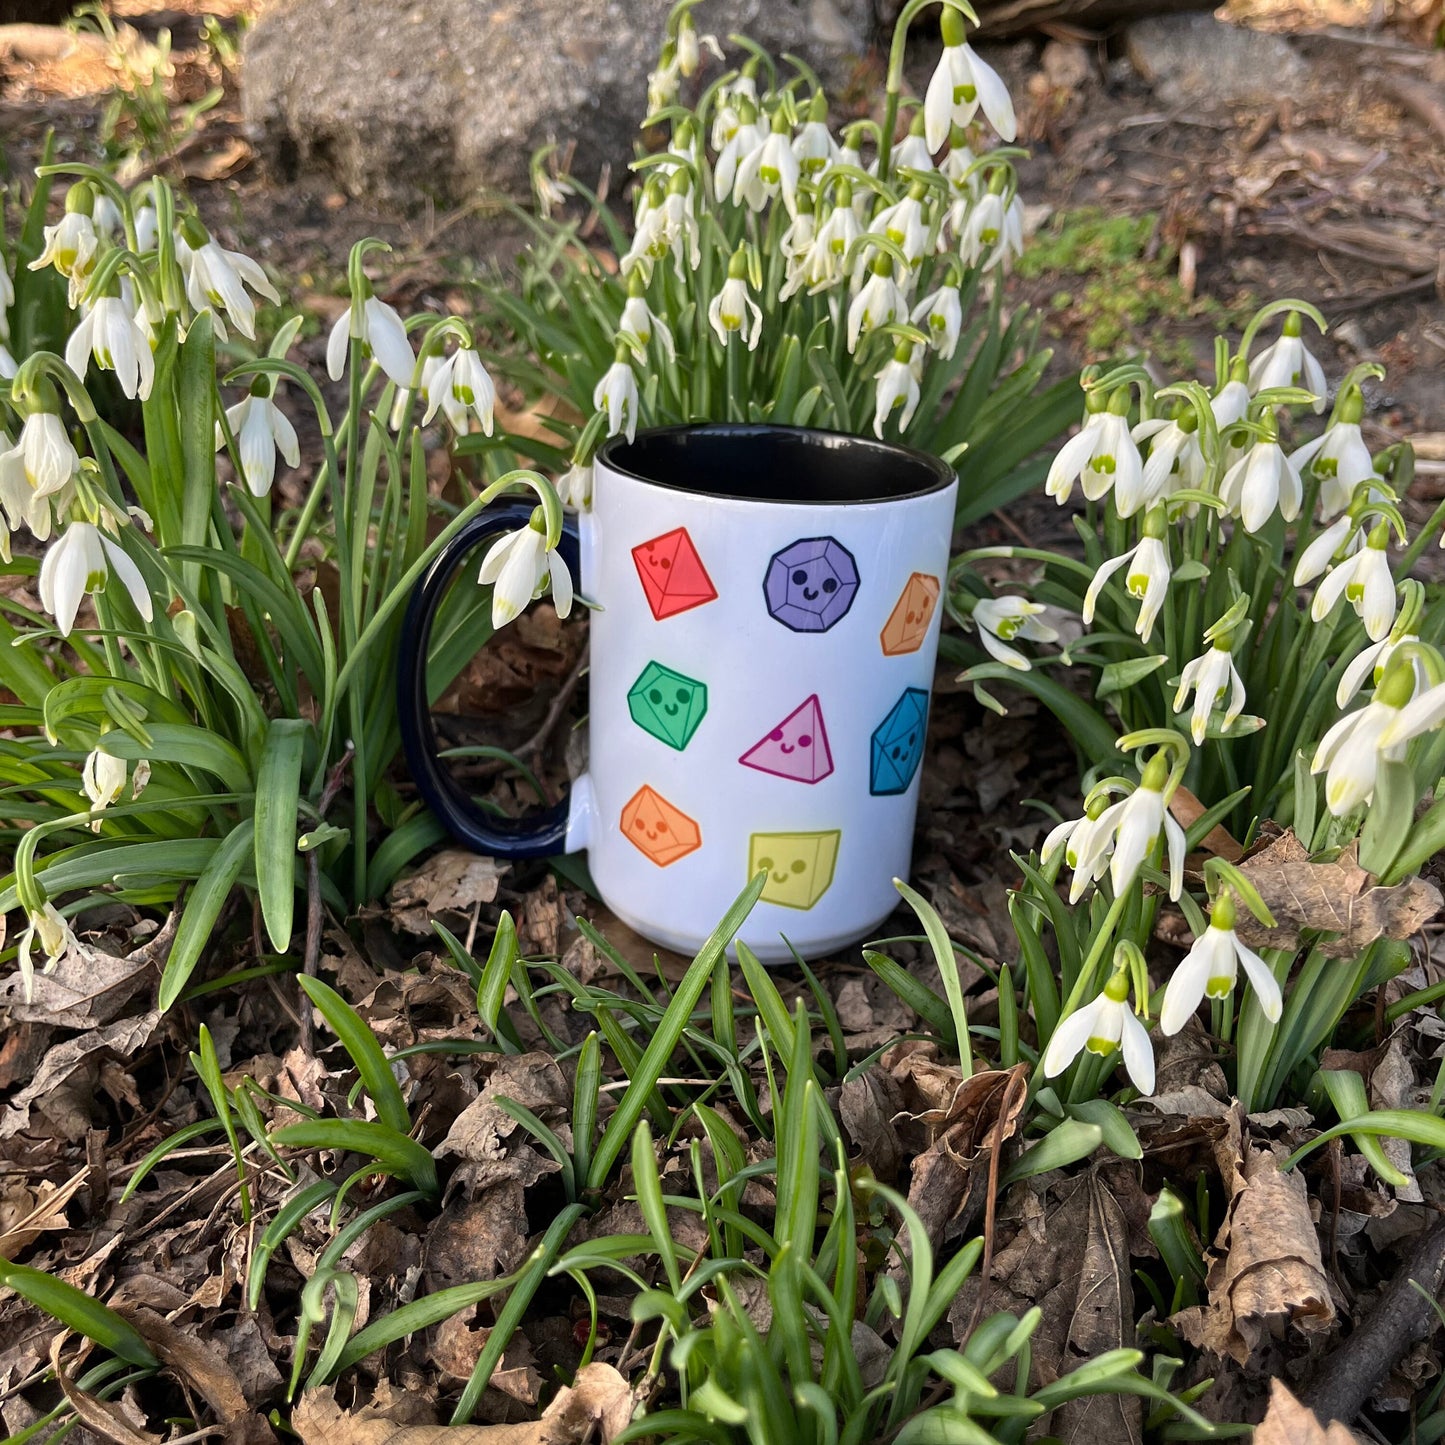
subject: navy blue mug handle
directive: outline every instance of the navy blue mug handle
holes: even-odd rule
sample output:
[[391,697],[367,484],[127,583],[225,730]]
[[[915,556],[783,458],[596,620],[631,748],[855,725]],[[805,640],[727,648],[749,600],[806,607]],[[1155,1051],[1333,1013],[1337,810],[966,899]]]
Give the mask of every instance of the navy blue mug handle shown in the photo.
[[[554,855],[564,851],[569,808],[568,798],[536,815],[516,820],[484,811],[462,788],[439,759],[427,691],[428,645],[435,615],[456,573],[484,542],[529,524],[534,509],[531,503],[495,504],[463,527],[439,553],[421,579],[409,603],[400,633],[397,668],[397,711],[404,755],[411,775],[424,801],[455,839],[477,852],[509,859],[530,859]],[[578,584],[580,547],[576,523],[568,517],[558,551]]]

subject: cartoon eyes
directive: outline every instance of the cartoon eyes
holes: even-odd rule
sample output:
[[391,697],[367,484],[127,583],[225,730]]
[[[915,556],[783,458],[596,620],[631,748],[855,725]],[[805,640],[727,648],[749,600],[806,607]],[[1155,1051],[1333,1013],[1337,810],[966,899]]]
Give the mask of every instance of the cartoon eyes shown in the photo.
[[[664,694],[660,688],[654,687],[648,692],[648,698],[655,707],[663,703]],[[691,696],[690,691],[684,688],[678,688],[675,695],[677,704],[685,706],[690,702]]]
[[646,832],[648,836],[654,838],[668,831],[668,825],[665,818],[659,818],[655,821],[654,829],[649,830],[642,818],[639,816],[634,819],[633,828],[640,832]]
[[[799,568],[792,573],[791,580],[795,586],[804,587],[810,580],[809,574],[806,570]],[[824,579],[821,584],[821,589],[824,594],[830,595],[836,591],[839,585],[836,578],[831,576]]]
[[909,734],[906,744],[895,745],[892,749],[891,756],[896,760],[911,753],[917,738],[916,731]]
[[[796,737],[795,746],[806,748],[812,745],[812,738],[810,734],[804,733]],[[772,730],[768,737],[771,741],[781,743],[785,735],[782,726]],[[793,749],[793,745],[784,744],[783,750],[790,753]]]
[[[806,861],[802,859],[794,859],[782,877],[787,877],[787,873],[800,874],[806,871],[807,865]],[[757,868],[764,871],[772,872],[774,868],[774,861],[769,857],[762,857],[757,860]]]

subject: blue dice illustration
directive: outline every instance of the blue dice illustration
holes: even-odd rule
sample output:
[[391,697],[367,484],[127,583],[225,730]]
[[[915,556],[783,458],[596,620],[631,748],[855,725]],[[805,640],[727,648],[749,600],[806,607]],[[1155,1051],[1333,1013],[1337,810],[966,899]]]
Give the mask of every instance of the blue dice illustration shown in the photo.
[[883,721],[874,731],[871,739],[870,791],[874,795],[894,795],[904,793],[912,782],[920,763],[923,751],[929,700],[928,691],[910,686],[904,691]]
[[834,626],[849,611],[860,583],[856,563],[851,553],[834,538],[820,537],[799,540],[771,556],[763,585],[768,609],[773,618],[795,632],[823,632]]

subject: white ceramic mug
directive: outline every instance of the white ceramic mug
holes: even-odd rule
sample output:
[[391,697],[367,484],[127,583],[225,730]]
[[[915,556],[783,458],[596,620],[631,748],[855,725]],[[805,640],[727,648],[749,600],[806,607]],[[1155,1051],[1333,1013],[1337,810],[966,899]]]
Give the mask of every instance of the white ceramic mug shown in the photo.
[[767,962],[828,953],[877,929],[899,900],[891,882],[908,871],[957,485],[952,469],[933,456],[864,438],[789,427],[719,424],[667,428],[610,441],[596,456],[592,508],[578,524],[580,590],[591,602],[589,764],[565,803],[539,817],[508,821],[483,812],[439,764],[423,690],[432,617],[459,566],[486,538],[514,528],[530,507],[486,514],[456,537],[417,588],[404,630],[399,700],[408,763],[423,795],[457,838],[497,857],[533,857],[585,848],[598,892],[613,911],[645,938],[693,953],[754,874],[768,874],[760,900],[737,935]]

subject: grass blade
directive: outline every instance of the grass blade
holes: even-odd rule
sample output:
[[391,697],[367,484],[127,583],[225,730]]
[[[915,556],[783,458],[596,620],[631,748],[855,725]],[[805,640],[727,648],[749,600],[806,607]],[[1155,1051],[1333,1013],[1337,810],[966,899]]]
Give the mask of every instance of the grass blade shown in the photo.
[[397,1133],[407,1136],[411,1127],[409,1112],[403,1095],[384,1053],[372,1030],[335,990],[319,979],[302,975],[297,978],[300,986],[336,1035],[355,1065],[362,1081],[376,1108],[379,1119]]
[[270,723],[258,773],[254,827],[255,869],[263,919],[272,947],[279,953],[285,953],[291,941],[295,891],[296,826],[303,752],[308,723],[298,719],[278,718]]

